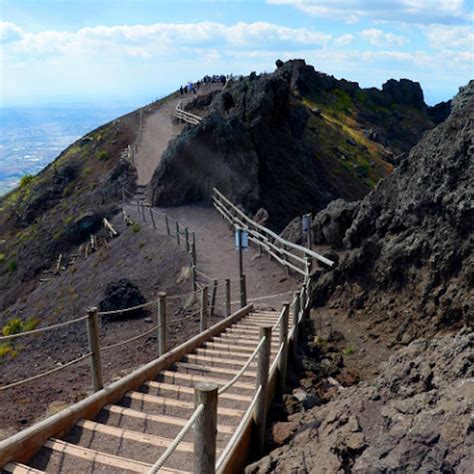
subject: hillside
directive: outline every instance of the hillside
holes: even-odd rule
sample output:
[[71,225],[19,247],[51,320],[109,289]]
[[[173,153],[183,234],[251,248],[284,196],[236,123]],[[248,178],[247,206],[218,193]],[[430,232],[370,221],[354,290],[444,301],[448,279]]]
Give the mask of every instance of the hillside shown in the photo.
[[321,210],[333,199],[358,200],[367,194],[381,178],[387,176],[427,129],[432,127],[442,114],[433,114],[423,101],[423,94],[419,84],[406,80],[386,82],[382,89],[361,89],[357,83],[341,80],[316,71],[301,59],[285,63],[278,62],[275,73],[258,75],[254,73],[229,83],[223,91],[197,98],[187,106],[189,110],[206,116],[199,125],[187,128],[167,149],[152,181],[150,195],[154,205],[177,205],[209,199],[210,191],[214,185],[252,213],[263,207],[269,214],[269,224],[280,230],[295,216]]

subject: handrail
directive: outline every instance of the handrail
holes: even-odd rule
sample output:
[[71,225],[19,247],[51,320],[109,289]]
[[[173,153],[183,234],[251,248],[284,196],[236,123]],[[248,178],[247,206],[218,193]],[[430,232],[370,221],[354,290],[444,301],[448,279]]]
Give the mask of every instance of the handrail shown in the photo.
[[199,116],[186,111],[182,108],[182,104],[185,102],[189,102],[191,100],[189,99],[181,99],[176,106],[175,111],[175,116],[179,119],[194,125],[196,125],[202,121],[202,117]]
[[227,444],[216,463],[216,472],[220,469],[226,458],[233,447],[237,439],[241,436],[244,429],[250,417],[253,413],[256,404],[259,398],[260,392],[262,391],[262,387],[260,384],[256,391],[250,404],[242,418],[236,430]]
[[220,395],[224,393],[233,386],[248,368],[254,359],[257,355],[263,344],[265,343],[266,337],[263,337],[253,352],[239,371],[230,381],[219,389],[218,394]]
[[335,263],[323,256],[318,253],[307,248],[284,239],[274,232],[258,223],[254,221],[250,218],[227,198],[216,188],[214,186],[213,191],[216,196],[223,201],[242,217],[247,223],[255,227],[260,230],[264,233],[283,244],[289,247],[299,251],[328,265],[332,267]]
[[160,457],[153,465],[148,471],[147,474],[155,474],[162,468],[164,464],[184,438],[195,422],[197,418],[202,412],[204,409],[204,404],[201,403],[196,409],[184,427],[183,427],[170,445]]

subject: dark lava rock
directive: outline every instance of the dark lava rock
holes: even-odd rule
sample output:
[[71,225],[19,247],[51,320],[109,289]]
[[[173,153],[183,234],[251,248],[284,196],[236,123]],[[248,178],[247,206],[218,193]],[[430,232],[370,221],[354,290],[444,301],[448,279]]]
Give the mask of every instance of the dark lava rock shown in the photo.
[[428,113],[433,123],[438,124],[442,122],[450,115],[451,111],[451,101],[445,101],[447,102],[442,102],[432,107],[428,107]]
[[[317,303],[322,304],[332,296],[338,284],[342,287],[342,300],[352,301],[357,309],[371,309],[364,319],[381,319],[379,314],[394,331],[406,321],[413,336],[427,334],[440,328],[473,323],[472,293],[474,260],[472,251],[474,247],[472,194],[474,170],[474,80],[453,100],[452,114],[433,130],[428,132],[394,173],[380,182],[376,189],[361,201],[351,216],[352,221],[343,238],[343,246],[349,250],[335,270],[321,277],[316,284],[314,295]],[[393,298],[399,311],[387,313],[385,304]],[[342,228],[336,227],[336,244],[340,243],[341,231],[347,226],[347,222]],[[413,318],[413,311],[419,316]],[[390,323],[389,318],[397,319]]]
[[472,458],[474,454],[474,434],[471,416],[474,406],[472,379],[474,372],[472,361],[474,340],[474,333],[464,330],[455,335],[432,340],[418,340],[395,353],[386,363],[382,364],[380,374],[374,380],[341,390],[338,396],[325,405],[318,406],[306,412],[293,415],[290,422],[298,429],[286,430],[285,445],[274,450],[260,460],[246,468],[247,473],[341,472],[361,473],[418,472],[454,472],[462,474],[472,473]]
[[[99,311],[112,311],[134,307],[144,304],[146,300],[136,285],[126,278],[124,278],[117,281],[110,282],[106,287],[103,298],[99,304]],[[116,319],[120,319],[139,316],[144,312],[139,309],[131,312],[126,312],[116,315],[111,315],[105,319],[112,321]]]
[[384,84],[383,83],[382,89],[385,96],[389,98],[392,103],[395,103],[407,105],[412,105],[417,108],[422,109],[426,107],[424,100],[423,92],[420,83],[406,79],[402,79],[398,81],[394,79],[391,79]]

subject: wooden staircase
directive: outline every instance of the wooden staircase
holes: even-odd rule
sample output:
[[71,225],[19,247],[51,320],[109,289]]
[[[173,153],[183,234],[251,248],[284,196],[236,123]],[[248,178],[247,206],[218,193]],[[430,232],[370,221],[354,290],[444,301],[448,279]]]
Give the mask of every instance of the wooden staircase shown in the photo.
[[[94,472],[119,473],[146,472],[171,443],[194,411],[194,384],[203,381],[213,381],[222,386],[236,375],[254,351],[259,341],[259,327],[263,325],[274,325],[278,319],[280,312],[253,310],[245,316],[159,372],[157,376],[126,392],[122,398],[115,403],[101,404],[99,413],[91,419],[82,418],[59,439],[55,437],[47,439],[33,457],[22,462],[10,461],[1,472],[24,473],[52,472],[57,473],[90,473]],[[255,390],[256,364],[255,360],[240,379],[218,399],[218,456],[229,440],[250,403]],[[193,434],[191,430],[159,472],[166,473],[193,472]],[[272,332],[271,363],[279,350],[278,329]]]

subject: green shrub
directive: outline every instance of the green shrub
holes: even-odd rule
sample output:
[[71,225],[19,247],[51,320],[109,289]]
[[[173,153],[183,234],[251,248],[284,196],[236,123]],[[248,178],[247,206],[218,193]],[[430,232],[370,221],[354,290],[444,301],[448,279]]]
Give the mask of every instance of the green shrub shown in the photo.
[[3,327],[2,332],[3,336],[8,336],[21,333],[22,332],[30,331],[36,328],[40,321],[35,318],[31,318],[24,322],[19,318],[14,318],[9,320],[7,324]]
[[10,260],[7,265],[7,270],[10,272],[12,272],[16,270],[17,268],[17,264],[16,260]]
[[351,346],[346,346],[342,351],[343,355],[347,355],[346,356],[350,355],[354,353],[354,348]]
[[29,183],[33,181],[34,177],[33,175],[29,174],[25,175],[20,179],[20,188],[22,188],[29,184]]
[[4,253],[0,253],[0,265],[2,262],[3,264],[6,258],[6,255]]
[[104,161],[108,160],[110,157],[110,155],[105,151],[101,151],[98,155],[99,160]]
[[1,363],[1,359],[7,356],[9,356],[13,358],[16,357],[17,353],[9,343],[3,343],[1,344],[0,345],[0,361]]
[[135,233],[139,233],[141,229],[139,224],[137,223],[133,223],[131,227],[132,232]]

